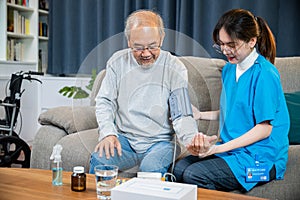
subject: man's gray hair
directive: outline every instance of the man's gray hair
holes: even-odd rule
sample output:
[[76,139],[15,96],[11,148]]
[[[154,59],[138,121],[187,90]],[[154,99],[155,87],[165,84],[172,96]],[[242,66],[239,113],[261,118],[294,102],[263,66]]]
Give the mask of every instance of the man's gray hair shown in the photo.
[[146,26],[144,27],[150,26],[157,27],[159,31],[160,36],[162,36],[165,34],[164,29],[164,24],[162,19],[160,15],[157,13],[153,11],[147,10],[137,10],[129,15],[126,21],[125,28],[124,32],[127,39],[129,42],[130,37],[130,33],[131,29],[141,26]]

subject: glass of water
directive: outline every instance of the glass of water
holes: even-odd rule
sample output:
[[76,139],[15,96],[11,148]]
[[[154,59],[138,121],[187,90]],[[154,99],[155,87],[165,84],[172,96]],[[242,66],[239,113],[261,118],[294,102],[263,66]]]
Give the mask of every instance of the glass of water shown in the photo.
[[118,167],[114,165],[96,165],[95,168],[96,187],[97,193],[97,198],[101,200],[110,200],[111,198],[111,190],[114,186],[115,188],[118,172]]

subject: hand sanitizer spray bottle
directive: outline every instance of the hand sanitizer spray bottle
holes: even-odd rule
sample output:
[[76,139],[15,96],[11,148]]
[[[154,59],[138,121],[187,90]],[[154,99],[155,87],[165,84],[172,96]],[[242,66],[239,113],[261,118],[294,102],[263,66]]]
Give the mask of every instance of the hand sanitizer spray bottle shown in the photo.
[[58,144],[53,147],[53,151],[50,158],[51,162],[52,178],[52,184],[58,186],[62,185],[63,184],[62,179],[62,169],[63,171],[62,164],[61,156],[62,146],[59,144]]

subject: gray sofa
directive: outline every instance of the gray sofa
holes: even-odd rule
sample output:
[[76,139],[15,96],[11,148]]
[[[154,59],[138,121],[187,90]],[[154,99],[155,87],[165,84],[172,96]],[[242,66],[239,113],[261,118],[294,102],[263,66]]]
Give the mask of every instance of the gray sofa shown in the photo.
[[[95,103],[94,98],[101,84],[105,71],[101,71],[98,75],[94,85],[93,90],[90,96],[91,100],[91,105],[86,107],[59,107],[48,110],[40,115],[39,120],[41,126],[36,135],[32,146],[31,167],[36,168],[49,169],[50,163],[49,159],[54,145],[59,144],[63,145],[62,157],[64,170],[71,171],[74,166],[79,165],[84,166],[87,172],[89,169],[89,163],[90,155],[97,143],[98,134],[97,129],[97,124],[94,111],[94,107]],[[192,103],[203,111],[208,110],[218,110],[219,96],[221,88],[221,71],[226,61],[219,59],[214,59],[195,57],[182,57],[180,58],[187,68],[189,77],[189,91]],[[299,156],[300,152],[300,145],[290,145],[289,150],[289,159],[284,180],[274,181],[264,185],[256,187],[246,194],[248,195],[273,199],[300,199],[300,171],[298,168],[300,164]],[[285,58],[276,58],[276,66],[280,71],[283,87],[285,92],[289,92],[300,91],[300,57],[287,57]],[[210,135],[218,133],[218,121],[199,121],[199,130]],[[182,156],[186,153],[182,151]]]

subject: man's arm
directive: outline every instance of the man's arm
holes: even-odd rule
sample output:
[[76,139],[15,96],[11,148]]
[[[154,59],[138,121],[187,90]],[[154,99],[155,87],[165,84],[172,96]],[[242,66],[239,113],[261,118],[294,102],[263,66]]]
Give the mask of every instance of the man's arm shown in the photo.
[[99,141],[100,141],[104,138],[110,135],[114,135],[117,136],[117,130],[114,122],[115,120],[115,114],[117,105],[116,101],[117,97],[116,86],[116,76],[114,72],[111,68],[112,67],[107,67],[107,71],[105,76],[103,80],[99,91],[96,97],[96,112],[95,112],[99,128]]
[[110,156],[114,157],[114,149],[116,148],[119,156],[121,156],[121,146],[117,137],[117,130],[114,121],[115,121],[116,103],[117,96],[116,87],[116,76],[111,67],[107,67],[106,75],[103,80],[98,94],[96,98],[96,116],[99,127],[99,142],[96,146],[94,151],[99,153],[99,157],[102,157],[105,150],[105,155],[108,160]]
[[191,116],[185,116],[173,121],[173,127],[179,139],[185,146],[191,143],[191,142],[194,137],[198,132],[198,130],[196,122]]
[[[171,115],[173,127],[180,141],[185,145],[189,144],[192,140],[196,133],[198,133],[198,129],[197,124],[193,116],[190,99],[188,92],[188,77],[187,70],[182,62],[181,63],[178,59],[173,69],[175,73],[173,75],[171,81],[173,87],[171,89],[170,99],[174,98],[175,94],[177,101],[177,105],[170,105],[175,102],[169,101]],[[174,110],[176,111],[171,111]]]

